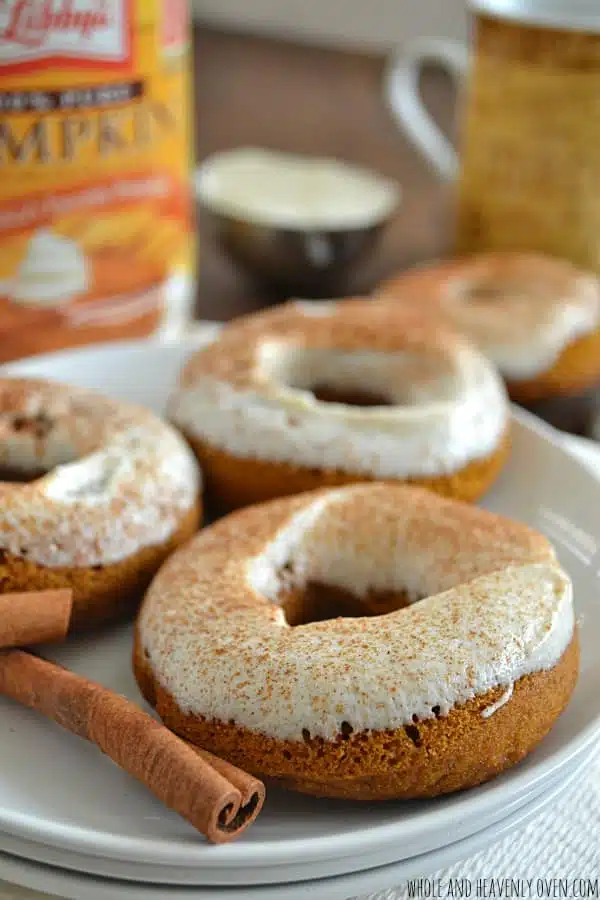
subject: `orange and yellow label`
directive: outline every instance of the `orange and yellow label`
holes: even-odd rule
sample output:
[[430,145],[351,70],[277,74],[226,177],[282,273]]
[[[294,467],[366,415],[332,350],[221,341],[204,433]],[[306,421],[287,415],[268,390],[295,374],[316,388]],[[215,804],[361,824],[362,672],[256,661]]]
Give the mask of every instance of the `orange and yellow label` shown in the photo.
[[163,323],[168,304],[180,304],[191,282],[195,252],[190,191],[189,62],[187,0],[0,0],[0,361],[57,348],[152,333]]

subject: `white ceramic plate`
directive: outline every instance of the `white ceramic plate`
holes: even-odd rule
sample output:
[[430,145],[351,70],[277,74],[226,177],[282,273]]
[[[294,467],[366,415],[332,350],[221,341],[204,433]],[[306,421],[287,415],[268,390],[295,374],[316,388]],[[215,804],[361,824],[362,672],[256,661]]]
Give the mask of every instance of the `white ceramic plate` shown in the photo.
[[[148,863],[136,863],[82,854],[38,843],[0,831],[0,852],[23,859],[87,875],[154,885],[187,886],[198,883],[198,868],[167,866],[158,866]],[[495,826],[509,819],[516,826],[542,795],[550,793],[558,786],[570,780],[572,774],[587,766],[590,755],[589,747],[567,764],[541,787],[527,792],[521,797],[477,821],[472,835],[459,840],[460,829],[443,846],[435,847],[430,851],[435,854],[445,847],[468,841],[481,832],[486,831],[491,835]],[[350,867],[347,860],[342,861],[341,871],[334,873],[344,875],[389,865],[389,851],[385,848],[366,854],[358,854]],[[334,877],[330,860],[311,864],[310,880]],[[286,865],[285,870],[286,881],[301,881],[306,879],[306,869],[302,866]],[[281,869],[273,867],[272,873],[274,882]],[[409,859],[422,860],[425,852]],[[242,871],[240,881],[245,887],[247,883]],[[211,877],[216,878],[219,874],[211,870]],[[215,879],[214,886],[219,886]]]
[[[390,863],[436,849],[474,833],[541,788],[591,742],[600,729],[600,661],[595,638],[600,629],[598,591],[600,482],[566,452],[555,432],[523,413],[515,413],[514,448],[510,463],[484,505],[545,531],[557,546],[560,557],[574,579],[578,614],[586,618],[582,636],[582,675],[574,698],[552,733],[524,763],[482,788],[427,803],[344,804],[270,791],[265,811],[243,840],[221,847],[210,847],[182,820],[162,808],[148,793],[90,747],[24,709],[0,702],[3,730],[0,746],[0,830],[58,849],[126,863],[152,865],[158,881],[160,867],[188,869],[194,884],[255,884],[314,877],[316,865],[322,875],[359,870],[369,858]],[[102,389],[106,393],[144,403],[160,412],[183,360],[197,343],[170,345],[153,342],[115,345],[33,359],[7,367],[8,372],[42,376]],[[130,672],[128,633],[123,631],[104,635],[101,639],[78,641],[53,652],[61,663],[140,700]]]
[[570,792],[588,763],[586,758],[580,765],[572,768],[566,776],[554,782],[550,788],[520,810],[496,824],[468,838],[427,854],[357,874],[344,875],[333,879],[322,879],[305,882],[253,887],[225,888],[212,887],[196,888],[139,884],[75,874],[62,869],[30,862],[0,852],[0,877],[27,888],[53,894],[67,900],[177,900],[326,900],[345,900],[389,889],[405,883],[407,879],[425,877],[484,850],[491,844],[507,836],[516,828],[524,825]]

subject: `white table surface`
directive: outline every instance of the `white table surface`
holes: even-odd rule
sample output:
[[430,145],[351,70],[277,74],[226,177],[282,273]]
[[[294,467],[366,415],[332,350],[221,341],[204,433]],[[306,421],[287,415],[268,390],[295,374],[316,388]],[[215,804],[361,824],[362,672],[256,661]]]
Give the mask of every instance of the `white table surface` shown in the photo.
[[[509,900],[527,900],[537,898],[552,900],[600,900],[600,754],[596,757],[559,808],[544,812],[528,824],[481,853],[440,872],[428,880],[438,898],[455,897],[452,879],[467,879],[462,888],[471,891],[470,900],[495,900],[500,897]],[[600,445],[572,438],[565,438],[565,444],[600,476]],[[0,882],[0,900],[48,900],[47,895]],[[404,900],[408,897],[407,885],[372,895],[368,900]]]

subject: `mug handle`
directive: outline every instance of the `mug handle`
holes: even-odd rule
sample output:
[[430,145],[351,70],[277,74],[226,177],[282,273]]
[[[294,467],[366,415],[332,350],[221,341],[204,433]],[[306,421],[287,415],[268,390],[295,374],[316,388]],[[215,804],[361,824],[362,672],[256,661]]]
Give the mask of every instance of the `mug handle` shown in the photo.
[[469,66],[469,55],[467,47],[459,42],[440,38],[424,38],[411,43],[405,50],[393,56],[386,69],[384,85],[387,102],[396,121],[407,134],[442,179],[448,181],[454,180],[458,172],[458,157],[455,149],[429,114],[421,99],[419,82],[422,66],[428,62],[440,63],[458,84],[463,81]]

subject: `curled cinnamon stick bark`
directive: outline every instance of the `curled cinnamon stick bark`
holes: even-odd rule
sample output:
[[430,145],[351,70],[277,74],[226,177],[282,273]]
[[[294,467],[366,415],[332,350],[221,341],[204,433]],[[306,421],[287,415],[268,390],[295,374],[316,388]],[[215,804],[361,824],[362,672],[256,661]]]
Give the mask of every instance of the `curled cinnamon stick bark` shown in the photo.
[[0,648],[5,648],[54,642],[62,640],[67,636],[72,609],[73,597],[71,589],[60,589],[0,595]]
[[191,747],[128,700],[59,666],[20,650],[0,651],[0,693],[41,713],[71,732],[95,744],[118,765],[141,782],[167,806],[178,813],[215,844],[234,840],[256,819],[263,805],[265,794],[264,786],[260,781],[204,751]]

